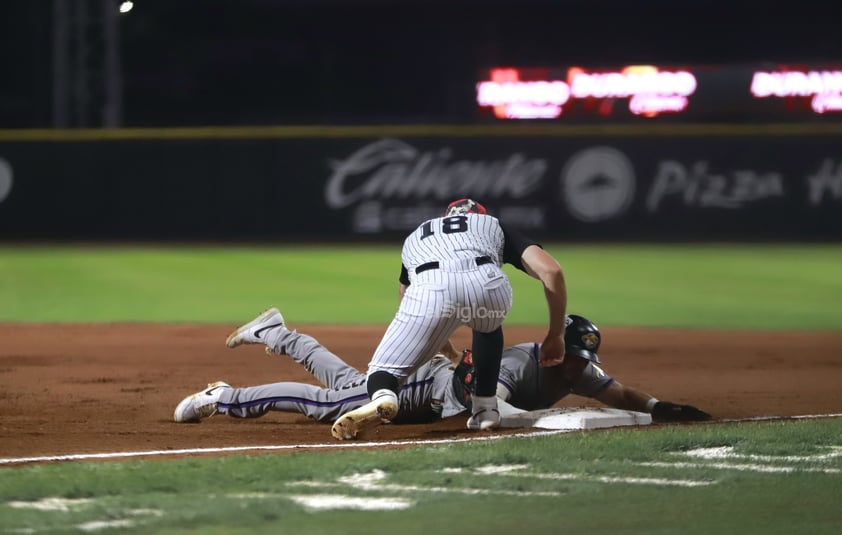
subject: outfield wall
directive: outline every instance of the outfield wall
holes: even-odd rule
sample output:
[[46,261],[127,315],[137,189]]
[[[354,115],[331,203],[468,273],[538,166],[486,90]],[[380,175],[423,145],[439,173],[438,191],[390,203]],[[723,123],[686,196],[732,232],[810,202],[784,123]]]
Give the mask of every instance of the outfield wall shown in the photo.
[[466,196],[478,198],[506,222],[544,240],[839,240],[842,236],[842,124],[755,125],[539,125],[214,128],[56,131],[52,130],[0,131],[0,240],[276,240],[397,239],[424,219],[438,214],[450,199]]

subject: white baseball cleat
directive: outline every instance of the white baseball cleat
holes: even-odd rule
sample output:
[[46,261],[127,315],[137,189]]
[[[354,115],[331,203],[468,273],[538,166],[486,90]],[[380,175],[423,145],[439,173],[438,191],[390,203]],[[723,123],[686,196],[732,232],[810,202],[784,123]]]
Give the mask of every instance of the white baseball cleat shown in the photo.
[[474,411],[467,422],[467,428],[474,430],[488,430],[498,428],[501,423],[501,419],[496,396],[488,397],[483,397],[472,395],[472,410]]
[[398,414],[398,399],[394,392],[387,390],[375,392],[374,399],[365,405],[348,412],[337,419],[331,429],[332,436],[339,440],[354,439],[361,432],[379,425],[385,420],[392,420]]
[[266,343],[266,333],[272,329],[284,326],[284,319],[277,308],[273,307],[266,310],[253,320],[241,326],[234,331],[227,337],[226,342],[227,347],[234,348],[242,344],[251,344]]
[[213,383],[208,384],[208,388],[203,391],[193,394],[187,397],[180,402],[175,409],[173,417],[174,421],[180,423],[194,423],[198,422],[202,419],[214,415],[217,411],[217,404],[223,390],[232,387],[223,381],[218,381]]
[[478,412],[473,414],[467,421],[467,428],[474,430],[488,430],[500,427],[501,419],[498,409],[482,409]]

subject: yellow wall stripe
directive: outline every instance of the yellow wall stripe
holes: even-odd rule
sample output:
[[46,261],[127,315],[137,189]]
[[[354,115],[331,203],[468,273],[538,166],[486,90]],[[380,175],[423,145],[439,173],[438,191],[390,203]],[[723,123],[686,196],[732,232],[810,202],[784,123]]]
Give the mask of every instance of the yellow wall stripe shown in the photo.
[[675,137],[780,136],[805,135],[829,136],[842,134],[842,122],[816,122],[808,123],[723,124],[719,123],[703,124],[530,124],[426,125],[337,126],[286,126],[198,127],[97,129],[0,129],[0,141],[28,142],[65,141],[69,142],[88,141],[202,139],[267,139],[324,138],[418,137],[640,137],[663,136]]

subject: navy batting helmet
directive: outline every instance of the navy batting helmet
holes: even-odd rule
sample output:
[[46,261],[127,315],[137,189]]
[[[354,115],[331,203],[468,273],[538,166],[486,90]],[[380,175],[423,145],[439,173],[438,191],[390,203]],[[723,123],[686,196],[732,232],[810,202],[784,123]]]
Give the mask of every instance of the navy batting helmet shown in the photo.
[[486,208],[481,204],[471,199],[465,198],[451,202],[447,208],[444,215],[447,216],[461,215],[470,213],[477,214],[487,214]]
[[600,363],[597,353],[601,343],[601,335],[599,330],[596,325],[586,318],[578,315],[571,314],[566,316],[566,328],[564,337],[566,348],[566,354],[582,358],[593,362]]

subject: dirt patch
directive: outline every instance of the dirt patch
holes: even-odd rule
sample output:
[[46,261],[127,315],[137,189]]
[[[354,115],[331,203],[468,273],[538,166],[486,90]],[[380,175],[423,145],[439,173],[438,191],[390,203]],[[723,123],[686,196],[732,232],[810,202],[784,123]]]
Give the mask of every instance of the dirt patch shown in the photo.
[[[314,422],[298,414],[271,413],[260,419],[241,420],[217,415],[199,424],[176,424],[171,421],[174,407],[185,396],[218,379],[239,387],[281,381],[316,382],[305,370],[286,357],[267,357],[260,346],[246,346],[231,350],[223,345],[232,325],[96,324],[92,325],[0,324],[0,458],[147,450],[293,444],[303,445],[333,442],[328,424]],[[622,383],[633,385],[662,399],[694,404],[721,419],[761,416],[842,413],[842,333],[713,332],[664,329],[601,328],[605,339],[600,354],[606,371]],[[364,369],[385,328],[377,327],[293,326],[313,336],[357,368]],[[381,426],[363,438],[368,441],[447,438],[472,435],[465,428],[463,415],[429,425]],[[544,335],[541,328],[507,327],[506,344],[538,340]],[[571,395],[558,406],[601,406],[583,398]],[[468,330],[455,334],[456,347],[468,344]]]

